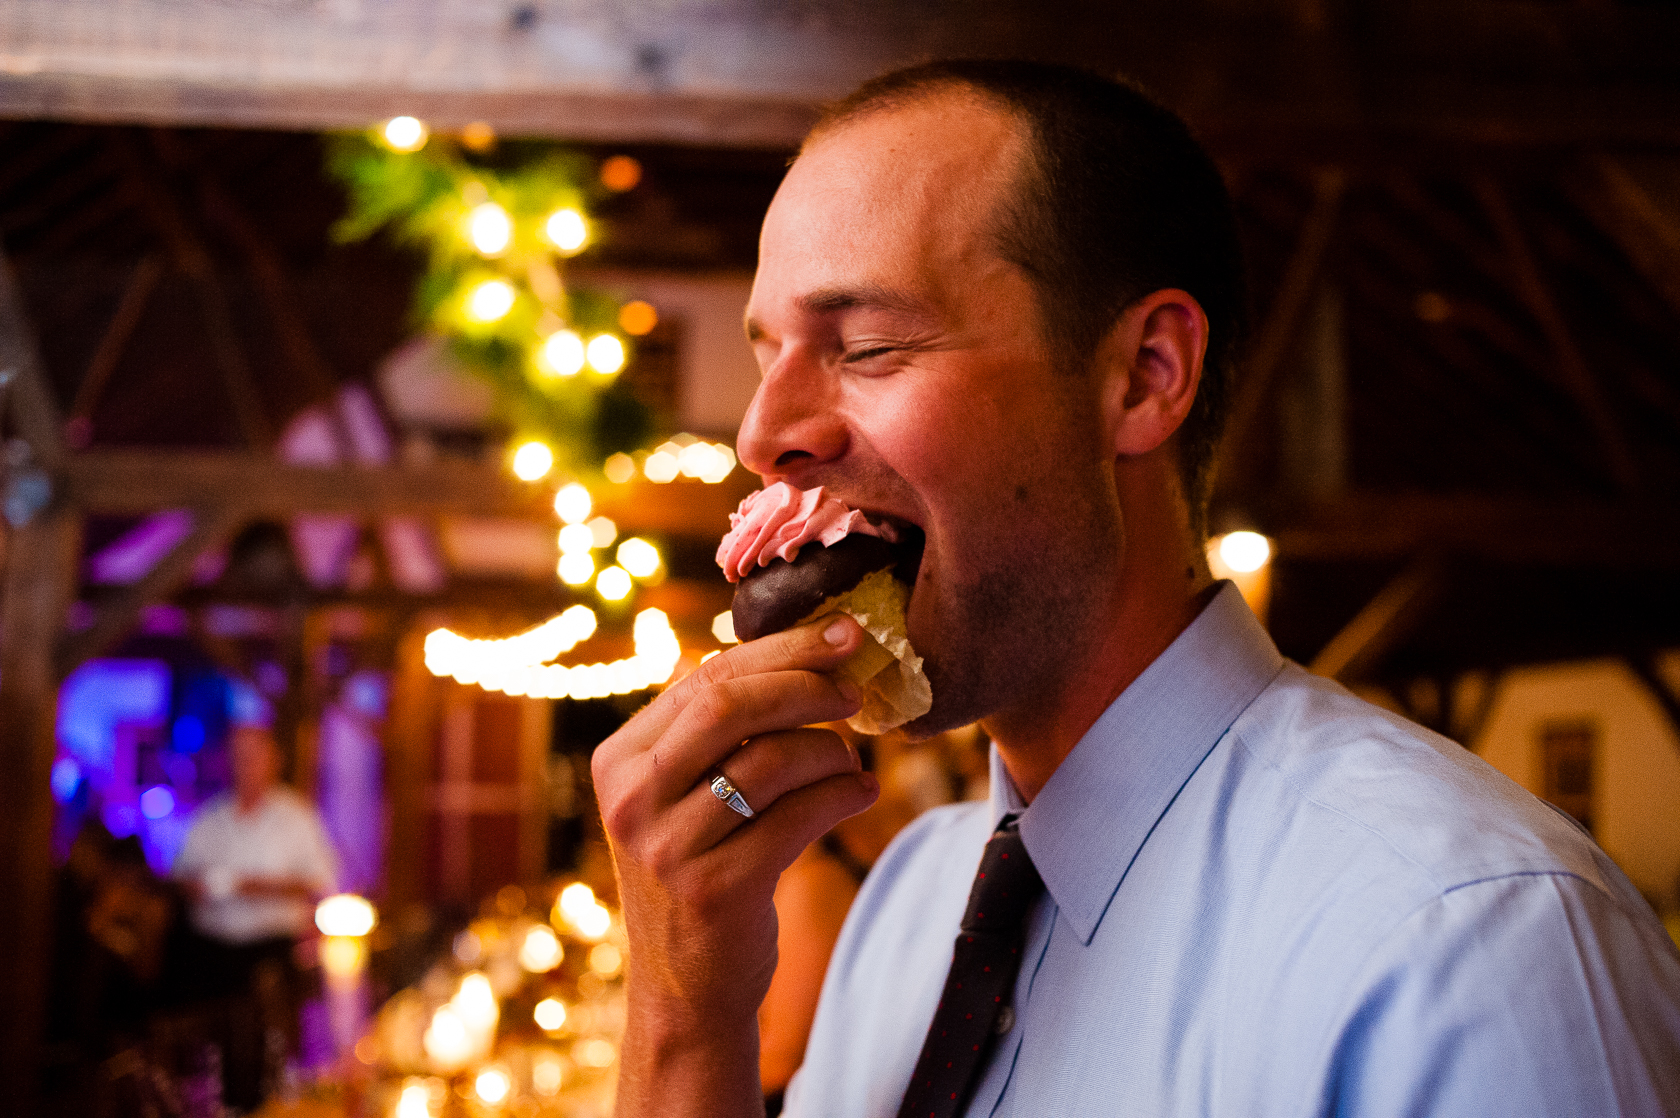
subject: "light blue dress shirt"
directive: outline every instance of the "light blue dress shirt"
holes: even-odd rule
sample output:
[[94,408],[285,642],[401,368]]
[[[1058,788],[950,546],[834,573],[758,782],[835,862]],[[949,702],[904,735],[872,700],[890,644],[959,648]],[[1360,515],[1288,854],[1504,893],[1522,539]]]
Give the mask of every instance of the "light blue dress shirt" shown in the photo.
[[1020,831],[1048,889],[1030,919],[1012,1029],[999,1039],[968,1110],[969,1116],[1428,1116],[1680,1117],[1680,956],[1640,895],[1583,831],[1456,744],[1370,705],[1284,660],[1229,584],[1170,648],[1112,704],[1026,808],[993,753],[991,803],[956,805],[924,814],[883,854],[852,908],[832,959],[803,1067],[788,1090],[787,1113],[795,1118],[893,1118],[947,973],[953,940],[984,842],[1004,811],[1023,811]]

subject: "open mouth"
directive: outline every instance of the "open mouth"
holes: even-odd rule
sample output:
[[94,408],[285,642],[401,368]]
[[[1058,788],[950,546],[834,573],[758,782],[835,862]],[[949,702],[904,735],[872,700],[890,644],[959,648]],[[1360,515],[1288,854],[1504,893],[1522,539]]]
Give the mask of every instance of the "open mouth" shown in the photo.
[[892,522],[899,538],[893,549],[898,560],[893,576],[909,585],[915,585],[924,553],[926,541],[925,531],[917,525],[897,520]]

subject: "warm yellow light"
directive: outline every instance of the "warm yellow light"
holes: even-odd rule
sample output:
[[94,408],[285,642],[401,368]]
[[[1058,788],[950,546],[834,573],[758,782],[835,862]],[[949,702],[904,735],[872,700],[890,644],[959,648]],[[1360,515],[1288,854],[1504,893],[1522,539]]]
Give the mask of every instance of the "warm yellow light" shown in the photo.
[[607,189],[616,192],[628,191],[638,184],[642,176],[642,168],[639,161],[628,155],[615,155],[603,161],[600,170],[600,180]]
[[490,258],[506,252],[512,236],[512,222],[506,210],[495,202],[485,202],[473,207],[468,216],[469,240],[480,254]]
[[538,1002],[533,1011],[533,1018],[539,1027],[548,1032],[555,1032],[564,1027],[567,1017],[566,1006],[556,998],[549,997]]
[[586,551],[563,554],[557,564],[557,575],[566,585],[577,586],[587,584],[594,575],[595,569],[593,555]]
[[562,329],[550,334],[543,343],[540,350],[541,363],[549,371],[563,377],[573,376],[582,370],[587,359],[585,342],[574,330]]
[[622,953],[618,947],[609,943],[598,944],[591,950],[588,959],[589,966],[592,971],[605,977],[610,977],[616,974],[622,966]]
[[575,252],[581,249],[588,239],[588,228],[582,214],[571,208],[563,208],[550,215],[545,224],[545,231],[550,241],[563,252]]
[[575,482],[567,485],[558,491],[554,500],[554,510],[562,521],[568,524],[577,524],[588,520],[592,507],[592,499],[588,491],[583,485]]
[[494,1028],[499,1012],[499,1005],[489,981],[483,973],[473,972],[463,977],[460,987],[451,1002],[462,1023],[469,1029],[490,1030]]
[[727,610],[714,617],[711,627],[711,631],[715,638],[722,643],[728,644],[739,643],[739,639],[736,634],[733,625],[732,612]]
[[376,924],[376,913],[372,904],[363,898],[352,894],[338,894],[326,898],[317,905],[315,913],[315,924],[322,934],[329,936],[365,936]]
[[635,461],[627,454],[621,452],[614,454],[607,459],[603,467],[603,473],[609,481],[618,484],[624,484],[632,480],[635,474]]
[[643,470],[648,479],[657,483],[667,483],[675,479],[680,469],[677,455],[664,449],[659,449],[649,455],[643,465]]
[[602,1068],[609,1067],[616,1057],[616,1049],[612,1042],[603,1038],[596,1037],[579,1041],[573,1050],[573,1056],[577,1063],[587,1067]]
[[620,566],[610,566],[599,573],[596,578],[596,590],[607,601],[619,601],[624,599],[633,588],[630,573]]
[[582,553],[587,553],[596,546],[594,533],[587,524],[567,524],[560,531],[558,537],[558,545],[562,554],[567,555]]
[[472,121],[463,127],[460,137],[462,145],[476,153],[488,152],[496,143],[496,134],[493,127],[487,121]]
[[429,131],[426,125],[415,117],[405,115],[392,118],[384,126],[382,132],[386,144],[395,151],[407,153],[419,150],[427,142]]
[[464,1068],[470,1057],[473,1045],[465,1023],[453,1005],[444,1005],[436,1011],[422,1038],[422,1044],[427,1056],[437,1070],[446,1073]]
[[534,482],[548,474],[554,463],[553,451],[541,441],[532,440],[522,444],[516,449],[512,461],[512,470],[517,477],[528,482]]
[[581,912],[596,905],[596,898],[591,887],[584,882],[574,882],[563,888],[558,896],[556,903],[556,909],[569,919]]
[[430,1095],[429,1089],[423,1081],[409,1080],[402,1088],[394,1118],[431,1118]]
[[639,578],[647,578],[657,571],[661,563],[661,557],[656,547],[647,541],[638,537],[633,537],[620,544],[616,554],[618,563],[631,574]]
[[493,323],[505,317],[512,308],[516,294],[511,284],[501,279],[490,279],[480,282],[469,294],[466,307],[469,318],[481,323]]
[[475,1078],[474,1090],[480,1100],[495,1107],[507,1098],[511,1088],[511,1081],[507,1072],[498,1068],[491,1068],[483,1071]]
[[557,1094],[562,1086],[563,1076],[563,1069],[560,1059],[551,1054],[542,1054],[533,1059],[531,1075],[533,1090],[540,1096],[551,1097]]
[[587,352],[588,363],[592,369],[603,374],[615,374],[623,368],[626,358],[625,348],[620,339],[610,334],[599,334],[588,343]]
[[548,926],[539,924],[528,931],[521,944],[518,955],[521,966],[533,973],[545,973],[554,969],[563,960],[563,948],[557,936]]
[[327,935],[320,941],[319,956],[323,970],[329,979],[344,981],[358,979],[363,972],[366,960],[366,942],[359,936]]
[[733,449],[724,444],[712,444],[713,455],[711,464],[706,470],[698,475],[702,481],[711,484],[720,483],[728,477],[736,464],[736,457]]
[[1246,573],[1258,570],[1269,561],[1271,549],[1269,540],[1264,536],[1251,531],[1236,531],[1225,535],[1219,540],[1218,549],[1220,558],[1233,572]]
[[592,534],[594,548],[603,549],[611,546],[617,536],[617,526],[612,520],[603,516],[598,516],[588,521],[587,525]]
[[639,337],[649,333],[658,325],[658,311],[648,302],[641,300],[635,300],[621,306],[618,316],[619,327],[629,335]]

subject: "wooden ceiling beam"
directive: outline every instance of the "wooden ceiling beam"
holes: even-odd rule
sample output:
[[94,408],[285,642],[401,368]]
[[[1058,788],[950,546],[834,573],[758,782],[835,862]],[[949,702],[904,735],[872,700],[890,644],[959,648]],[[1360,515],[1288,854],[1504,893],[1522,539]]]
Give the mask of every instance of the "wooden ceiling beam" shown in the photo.
[[1431,551],[1479,556],[1501,562],[1673,571],[1680,568],[1680,514],[1671,504],[1541,500],[1465,495],[1398,494],[1358,494],[1315,505],[1253,510],[1257,524],[1274,539],[1280,559],[1322,561],[1391,559]]
[[1496,180],[1485,174],[1473,177],[1472,188],[1489,217],[1501,242],[1517,292],[1541,327],[1566,386],[1589,421],[1612,479],[1624,493],[1640,489],[1640,471],[1621,426],[1568,326],[1505,193]]
[[910,5],[887,0],[857,0],[821,14],[770,0],[570,0],[565,4],[448,4],[427,0],[277,5],[197,0],[14,0],[0,8],[0,116],[305,129],[355,128],[406,111],[452,129],[481,118],[506,135],[790,147],[803,136],[818,106],[874,73],[925,56],[1020,54],[1131,72],[1182,109],[1220,146],[1274,147],[1280,137],[1404,136],[1473,143],[1675,142],[1680,139],[1680,19],[1656,5],[1605,10],[1508,2],[1268,0],[1240,5],[1201,0],[1116,5],[1075,0],[938,0]]
[[1445,583],[1445,565],[1438,556],[1426,554],[1414,560],[1376,594],[1324,647],[1312,660],[1309,671],[1342,682],[1356,681],[1369,674],[1386,654],[1417,629],[1429,604],[1441,591]]
[[[425,465],[393,467],[321,467],[288,465],[263,456],[236,453],[96,450],[71,455],[64,467],[69,499],[90,512],[136,516],[167,509],[212,505],[237,511],[248,519],[279,519],[304,512],[348,514],[370,518],[389,516],[538,517],[552,519],[552,487],[518,482],[502,468],[447,460]],[[644,481],[597,487],[597,512],[612,518],[623,533],[652,532],[701,538],[719,538],[727,528],[729,514],[757,479],[739,469],[720,485],[683,480],[662,485]]]

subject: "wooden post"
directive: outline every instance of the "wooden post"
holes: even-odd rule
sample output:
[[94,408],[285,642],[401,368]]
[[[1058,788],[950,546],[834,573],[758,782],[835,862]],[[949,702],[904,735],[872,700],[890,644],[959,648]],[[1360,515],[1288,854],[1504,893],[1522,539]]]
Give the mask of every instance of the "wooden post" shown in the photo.
[[[38,1090],[38,1054],[50,958],[52,801],[49,776],[56,748],[55,729],[57,686],[54,653],[75,587],[80,548],[81,516],[58,492],[50,503],[32,513],[12,510],[22,523],[14,523],[7,543],[0,615],[0,896],[6,899],[7,915],[0,923],[0,1074],[9,1113],[32,1114]],[[7,262],[0,255],[0,378],[20,451],[13,465],[26,464],[63,488],[58,476],[64,455],[58,407],[40,371],[35,348]]]

